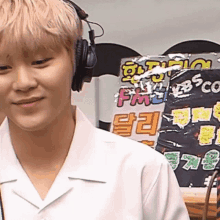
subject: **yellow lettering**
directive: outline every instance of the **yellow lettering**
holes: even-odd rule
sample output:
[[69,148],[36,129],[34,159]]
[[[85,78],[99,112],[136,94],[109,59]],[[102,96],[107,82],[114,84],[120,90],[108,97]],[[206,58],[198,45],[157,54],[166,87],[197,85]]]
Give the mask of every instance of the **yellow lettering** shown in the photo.
[[169,60],[168,63],[169,68],[171,66],[177,65],[181,65],[182,68],[183,66],[183,61],[181,61]]
[[184,126],[186,126],[190,121],[190,108],[187,108],[183,109],[178,109],[172,110],[172,113],[171,113],[173,117],[173,123],[175,126],[175,124],[179,126],[180,128],[184,128]]
[[215,133],[215,126],[201,126],[200,128],[199,141],[200,145],[208,145],[212,144],[212,138],[213,140],[215,136],[214,131]]
[[211,68],[211,60],[204,61],[206,60],[203,59],[198,59],[194,60],[191,64],[190,68],[193,69],[198,65],[201,65],[201,68],[204,69]]
[[148,65],[148,71],[153,69],[155,66],[159,66],[160,64],[160,62],[158,61],[147,61],[146,64],[147,67]]

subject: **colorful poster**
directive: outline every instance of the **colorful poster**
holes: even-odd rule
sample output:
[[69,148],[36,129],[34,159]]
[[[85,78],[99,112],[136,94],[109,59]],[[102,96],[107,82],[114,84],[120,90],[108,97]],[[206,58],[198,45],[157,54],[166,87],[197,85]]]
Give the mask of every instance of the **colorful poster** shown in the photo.
[[111,132],[140,142],[154,148],[155,146],[161,121],[161,114],[164,108],[164,103],[166,99],[169,82],[169,69],[166,68],[166,56],[148,56],[146,57],[140,57],[126,58],[121,60],[118,92],[115,96],[115,104],[111,126]]

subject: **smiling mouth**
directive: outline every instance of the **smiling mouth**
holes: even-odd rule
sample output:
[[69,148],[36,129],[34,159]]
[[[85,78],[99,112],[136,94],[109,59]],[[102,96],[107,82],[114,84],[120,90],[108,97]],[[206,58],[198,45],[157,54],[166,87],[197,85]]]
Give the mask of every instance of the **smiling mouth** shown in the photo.
[[37,106],[37,105],[43,98],[30,102],[26,102],[26,103],[24,102],[17,104],[18,103],[14,104],[23,108],[32,108]]
[[39,99],[34,101],[28,102],[24,102],[17,105],[19,105],[30,104],[38,101],[42,99]]
[[19,103],[15,103],[13,104],[20,105],[31,104],[38,101],[42,100],[44,98],[39,98],[41,99],[32,100],[34,101],[28,101]]

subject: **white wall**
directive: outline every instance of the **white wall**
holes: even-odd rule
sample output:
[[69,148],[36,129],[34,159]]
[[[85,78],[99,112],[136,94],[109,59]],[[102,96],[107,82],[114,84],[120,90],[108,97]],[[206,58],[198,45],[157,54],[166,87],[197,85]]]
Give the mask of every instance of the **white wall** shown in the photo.
[[[96,42],[99,43],[105,42],[106,43],[111,42],[127,46],[143,54],[157,54],[163,52],[173,45],[182,41],[196,39],[210,40],[220,44],[220,27],[220,1],[218,0],[92,0],[76,0],[75,2],[87,12],[90,20],[100,23],[105,28],[105,34],[102,38],[98,38]],[[97,30],[97,34],[101,32],[99,29],[94,29]]]

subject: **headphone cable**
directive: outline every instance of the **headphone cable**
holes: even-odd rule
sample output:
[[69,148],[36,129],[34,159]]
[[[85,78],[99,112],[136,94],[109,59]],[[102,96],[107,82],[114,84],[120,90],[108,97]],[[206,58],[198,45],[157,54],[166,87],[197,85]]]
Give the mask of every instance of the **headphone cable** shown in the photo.
[[[88,21],[87,20],[86,21],[88,24],[90,28],[91,31],[91,27],[90,24],[93,24],[99,26],[101,28],[102,31],[102,34],[101,35],[95,36],[95,38],[102,37],[104,35],[104,28],[100,24],[94,22]],[[91,23],[89,24],[89,23]]]

